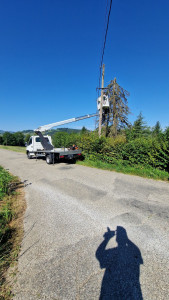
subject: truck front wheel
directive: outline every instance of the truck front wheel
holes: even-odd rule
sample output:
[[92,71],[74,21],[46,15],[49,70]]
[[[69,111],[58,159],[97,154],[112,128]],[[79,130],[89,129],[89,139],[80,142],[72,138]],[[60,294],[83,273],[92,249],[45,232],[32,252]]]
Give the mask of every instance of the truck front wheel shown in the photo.
[[27,158],[29,159],[33,158],[32,157],[29,151],[27,151]]

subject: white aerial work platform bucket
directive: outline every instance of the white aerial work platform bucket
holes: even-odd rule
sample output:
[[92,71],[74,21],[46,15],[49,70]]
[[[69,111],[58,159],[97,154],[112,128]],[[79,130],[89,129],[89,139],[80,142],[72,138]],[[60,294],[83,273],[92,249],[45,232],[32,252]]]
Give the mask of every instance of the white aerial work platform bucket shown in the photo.
[[[105,108],[109,108],[109,100],[108,96],[104,94],[103,97],[103,103],[102,108],[104,109]],[[102,96],[98,97],[97,102],[97,109],[100,110],[101,101],[101,97]]]

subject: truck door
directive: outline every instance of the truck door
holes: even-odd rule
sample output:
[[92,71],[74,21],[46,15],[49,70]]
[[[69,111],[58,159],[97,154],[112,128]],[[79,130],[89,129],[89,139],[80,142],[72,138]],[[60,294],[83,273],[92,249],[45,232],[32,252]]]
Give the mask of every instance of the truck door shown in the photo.
[[29,151],[33,151],[33,139],[34,138],[30,137],[27,149]]

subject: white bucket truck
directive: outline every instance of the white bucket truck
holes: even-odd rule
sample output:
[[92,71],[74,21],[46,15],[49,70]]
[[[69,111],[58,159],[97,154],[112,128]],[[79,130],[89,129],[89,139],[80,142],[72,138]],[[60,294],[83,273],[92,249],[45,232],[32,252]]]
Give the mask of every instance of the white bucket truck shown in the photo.
[[[93,117],[98,116],[98,112],[94,114],[89,114],[81,117],[73,118],[50,124],[41,126],[34,130],[34,132],[38,135],[34,136],[31,136],[30,140],[26,146],[26,153],[28,158],[30,159],[34,157],[46,157],[46,160],[47,164],[53,164],[57,161],[62,158],[71,159],[76,159],[80,154],[81,156],[81,150],[79,149],[60,148],[56,148],[52,145],[52,141],[50,136],[43,136],[42,132],[49,130],[54,127],[55,127],[69,123],[74,122]],[[103,110],[103,114],[104,116],[106,110],[109,109],[109,100],[107,95],[103,95],[103,101],[102,106]],[[101,105],[101,98],[100,96],[97,100],[97,108],[99,112]]]
[[54,123],[42,126],[34,130],[34,132],[38,135],[34,136],[31,136],[29,141],[26,145],[26,152],[28,159],[42,157],[46,157],[46,163],[49,164],[53,164],[63,158],[68,159],[74,160],[81,155],[81,151],[80,149],[60,148],[56,148],[52,145],[52,141],[50,136],[43,136],[42,132],[50,129],[57,126],[62,125],[73,122],[97,116],[99,114],[89,114],[91,115],[86,115],[82,117],[74,118]]

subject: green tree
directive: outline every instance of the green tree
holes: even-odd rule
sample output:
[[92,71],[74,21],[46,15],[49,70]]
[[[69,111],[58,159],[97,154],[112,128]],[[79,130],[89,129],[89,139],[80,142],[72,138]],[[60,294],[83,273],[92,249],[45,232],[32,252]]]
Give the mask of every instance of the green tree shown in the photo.
[[145,124],[143,116],[141,112],[140,113],[137,117],[137,118],[134,123],[133,125],[134,133],[135,131],[135,136],[138,137],[141,135],[145,128]]
[[116,78],[115,79],[111,81],[109,85],[107,87],[107,94],[109,98],[109,105],[110,103],[109,111],[105,111],[105,117],[104,124],[106,127],[106,137],[109,133],[110,136],[117,136],[118,131],[123,128],[127,126],[129,126],[128,115],[130,112],[128,105],[128,102],[127,97],[129,96],[129,92],[124,89],[117,83]]
[[83,126],[80,133],[82,134],[86,134],[88,131],[86,127],[84,126]]
[[169,126],[165,129],[164,133],[166,141],[167,140],[169,146]]
[[157,121],[155,125],[152,129],[152,136],[157,139],[160,140],[164,139],[164,135],[159,121]]
[[132,138],[138,138],[142,136],[144,136],[145,137],[150,135],[151,133],[151,132],[150,128],[149,128],[144,120],[144,118],[141,112],[140,113],[137,117],[137,118],[134,123],[131,129],[132,133]]
[[152,131],[154,135],[160,135],[158,134],[162,133],[162,131],[161,126],[159,121],[157,121],[155,125],[156,126],[154,126]]
[[30,134],[26,134],[24,141],[25,139],[25,143],[28,143],[31,136]]
[[14,132],[15,141],[16,139],[16,144],[14,145],[20,146],[24,146],[24,134],[21,132],[16,132],[15,134]]
[[69,134],[66,132],[56,132],[52,137],[52,142],[55,148],[56,147],[67,147],[69,142]]
[[[77,133],[58,132],[56,132],[52,137],[52,142],[55,148],[56,147],[69,147],[73,146],[73,144],[79,145],[80,141],[80,140],[82,136]],[[85,136],[84,134],[83,136]]]
[[15,146],[16,144],[16,140],[14,134],[13,134],[9,132],[5,132],[3,135],[3,144],[6,145]]

